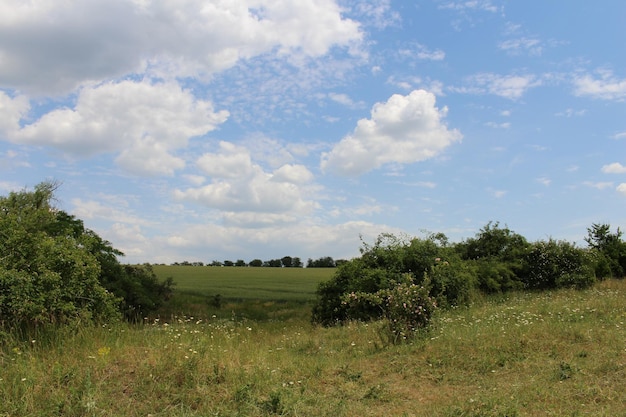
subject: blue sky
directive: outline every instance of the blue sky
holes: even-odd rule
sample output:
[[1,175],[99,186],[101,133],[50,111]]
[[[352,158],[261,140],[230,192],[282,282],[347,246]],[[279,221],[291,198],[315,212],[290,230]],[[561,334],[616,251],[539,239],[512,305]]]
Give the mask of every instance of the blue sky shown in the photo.
[[357,255],[361,239],[371,243],[381,232],[422,237],[429,232],[444,232],[453,242],[474,236],[488,221],[498,221],[531,240],[560,239],[582,243],[589,225],[601,222],[626,230],[626,24],[626,3],[620,0],[559,2],[479,0],[386,1],[358,0],[69,0],[65,2],[0,0],[0,191],[4,194],[50,179],[61,181],[57,204],[127,254],[123,262],[155,262],[272,259],[284,256],[349,258]]

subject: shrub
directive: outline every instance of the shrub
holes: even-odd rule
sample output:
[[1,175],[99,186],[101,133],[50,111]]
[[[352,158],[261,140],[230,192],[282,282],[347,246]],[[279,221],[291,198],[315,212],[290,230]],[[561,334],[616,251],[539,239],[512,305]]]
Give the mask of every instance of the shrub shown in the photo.
[[420,330],[426,328],[430,324],[436,305],[434,298],[430,297],[428,288],[414,284],[410,276],[406,274],[402,280],[388,288],[380,290],[374,293],[360,292],[353,292],[346,294],[342,297],[342,303],[352,309],[375,308],[380,311],[380,316],[385,320],[384,335],[387,340],[392,343],[397,343],[413,339]]
[[564,241],[551,240],[534,242],[524,258],[524,271],[521,279],[527,289],[553,289],[563,287],[586,288],[591,286],[596,281],[592,259],[587,251],[577,248],[574,244]]
[[476,271],[466,262],[457,259],[457,260],[450,262],[436,258],[436,262],[425,275],[426,280],[426,284],[430,289],[429,295],[434,297],[442,307],[451,307],[463,305],[468,305],[477,282]]

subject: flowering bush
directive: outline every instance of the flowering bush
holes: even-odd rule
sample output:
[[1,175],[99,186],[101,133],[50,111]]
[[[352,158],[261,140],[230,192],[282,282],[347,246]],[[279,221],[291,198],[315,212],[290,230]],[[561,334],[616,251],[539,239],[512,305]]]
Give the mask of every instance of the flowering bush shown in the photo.
[[436,306],[435,300],[429,296],[429,290],[412,282],[409,276],[405,276],[403,280],[390,288],[380,290],[374,293],[356,292],[347,293],[343,296],[342,303],[350,309],[360,309],[375,307],[379,309],[382,317],[386,322],[385,333],[390,342],[397,343],[409,340],[414,337],[419,330],[425,328],[429,325]]

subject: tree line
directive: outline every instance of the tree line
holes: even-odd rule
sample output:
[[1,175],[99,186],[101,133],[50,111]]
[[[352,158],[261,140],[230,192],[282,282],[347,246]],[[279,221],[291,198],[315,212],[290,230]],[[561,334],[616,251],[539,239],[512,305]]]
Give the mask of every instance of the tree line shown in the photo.
[[[289,268],[302,268],[305,266],[299,257],[285,256],[279,259],[272,259],[264,261],[257,258],[249,262],[239,259],[235,261],[228,260],[220,261],[215,260],[206,264],[197,261],[191,262],[189,261],[177,262],[170,264],[176,266],[202,266],[225,267],[266,267]],[[324,256],[316,259],[308,258],[306,265],[307,268],[333,268],[341,265],[348,261],[343,259],[336,260],[329,256]]]

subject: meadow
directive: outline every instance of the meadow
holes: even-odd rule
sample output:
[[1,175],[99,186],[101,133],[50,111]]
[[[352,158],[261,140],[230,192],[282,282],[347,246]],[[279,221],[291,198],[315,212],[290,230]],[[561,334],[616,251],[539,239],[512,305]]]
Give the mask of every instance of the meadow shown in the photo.
[[[206,276],[188,267],[154,269],[160,275],[172,275],[178,285],[169,313],[134,324],[121,323],[93,328],[79,325],[20,337],[14,334],[0,334],[0,416],[438,416],[626,416],[626,280],[599,281],[592,289],[510,294],[476,300],[470,307],[440,312],[431,329],[407,345],[388,345],[381,336],[381,323],[352,323],[332,329],[311,325],[309,300],[317,282],[325,277],[306,274],[321,273],[332,274],[332,270],[293,270],[288,273],[272,268],[207,268],[213,275]],[[193,314],[170,313],[184,306],[184,301],[194,300]],[[210,302],[218,292],[224,303],[218,308]],[[257,319],[249,317],[256,311],[267,311]],[[254,271],[257,277],[243,276]]]

